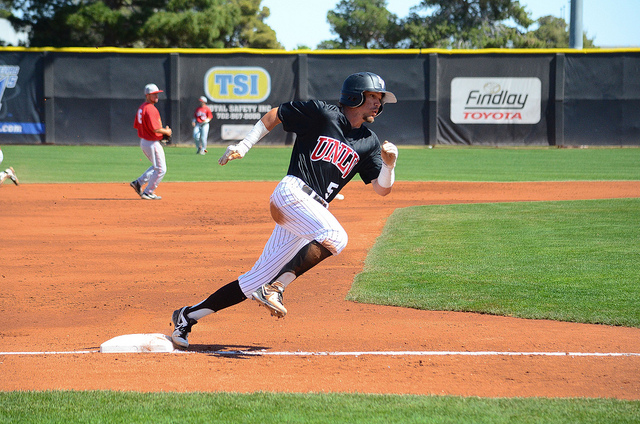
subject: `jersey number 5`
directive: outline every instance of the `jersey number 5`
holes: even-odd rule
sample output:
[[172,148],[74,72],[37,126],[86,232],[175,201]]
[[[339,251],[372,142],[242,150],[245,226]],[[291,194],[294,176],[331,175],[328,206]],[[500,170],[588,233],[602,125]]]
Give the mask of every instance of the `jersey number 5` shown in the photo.
[[327,188],[327,191],[325,195],[325,199],[326,199],[333,193],[334,189],[339,187],[339,185],[333,182],[331,182]]

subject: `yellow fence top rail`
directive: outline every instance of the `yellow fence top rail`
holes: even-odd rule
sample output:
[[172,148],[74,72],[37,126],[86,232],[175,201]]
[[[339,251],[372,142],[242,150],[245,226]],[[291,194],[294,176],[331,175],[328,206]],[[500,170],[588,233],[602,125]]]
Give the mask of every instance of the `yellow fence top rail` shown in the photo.
[[571,54],[634,53],[640,53],[640,48],[610,48],[572,49],[568,48],[552,49],[439,49],[432,48],[428,49],[338,49],[316,50],[307,49],[293,50],[260,49],[244,48],[214,49],[204,48],[200,49],[192,48],[132,48],[110,47],[66,47],[62,48],[48,47],[18,47],[9,46],[0,48],[0,52],[50,52],[73,53],[111,53],[134,54],[170,54],[174,53],[191,54],[245,54],[268,55],[289,55],[296,54],[319,55],[355,55],[359,54],[368,55],[417,55],[440,54],[446,55],[465,54],[554,54],[558,53]]

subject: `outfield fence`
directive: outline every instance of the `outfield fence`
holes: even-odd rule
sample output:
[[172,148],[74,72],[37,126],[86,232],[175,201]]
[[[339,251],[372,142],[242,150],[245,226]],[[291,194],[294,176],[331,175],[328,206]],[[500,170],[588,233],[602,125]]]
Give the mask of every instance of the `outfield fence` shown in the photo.
[[[371,126],[379,136],[401,145],[492,145],[497,146],[640,145],[640,49],[545,50],[498,49],[476,50],[417,49],[413,50],[314,50],[287,51],[244,49],[192,49],[38,48],[0,47],[0,144],[51,144],[138,145],[133,125],[135,111],[144,100],[143,87],[148,83],[154,82],[163,90],[158,105],[163,121],[174,130],[174,142],[191,143],[192,117],[200,96],[205,95],[214,116],[209,133],[209,143],[225,143],[240,139],[263,113],[285,101],[316,99],[337,103],[343,80],[351,73],[367,70],[381,75],[400,102],[385,107],[384,114]],[[266,144],[292,144],[293,138],[279,127],[264,139]]]

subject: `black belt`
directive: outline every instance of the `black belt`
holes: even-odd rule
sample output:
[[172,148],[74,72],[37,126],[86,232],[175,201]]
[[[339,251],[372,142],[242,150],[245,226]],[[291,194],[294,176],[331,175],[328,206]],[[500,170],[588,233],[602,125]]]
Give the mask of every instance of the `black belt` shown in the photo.
[[308,186],[307,185],[303,185],[302,187],[302,191],[308,195],[313,199],[322,205],[326,208],[328,207],[328,203],[313,190]]

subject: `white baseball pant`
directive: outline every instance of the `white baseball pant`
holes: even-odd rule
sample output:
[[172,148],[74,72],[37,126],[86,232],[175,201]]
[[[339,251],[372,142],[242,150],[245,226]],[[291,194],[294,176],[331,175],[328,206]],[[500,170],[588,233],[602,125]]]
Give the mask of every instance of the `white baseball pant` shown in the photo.
[[238,279],[240,287],[247,298],[251,298],[251,294],[264,284],[269,283],[278,276],[278,272],[295,256],[302,247],[314,240],[326,247],[333,255],[337,255],[346,247],[348,240],[348,234],[330,211],[303,191],[304,182],[296,177],[287,175],[277,186],[271,196],[271,201],[272,214],[277,223],[259,258],[250,271],[242,275]]
[[197,122],[193,129],[193,135],[194,141],[198,150],[206,150],[207,148],[209,125],[210,125],[207,121],[206,123],[200,123],[199,125]]
[[166,173],[167,169],[164,151],[160,141],[152,141],[144,139],[140,139],[140,146],[145,155],[152,164],[138,179],[138,182],[143,186],[148,183],[147,187],[144,191],[149,194],[153,193],[163,178]]

